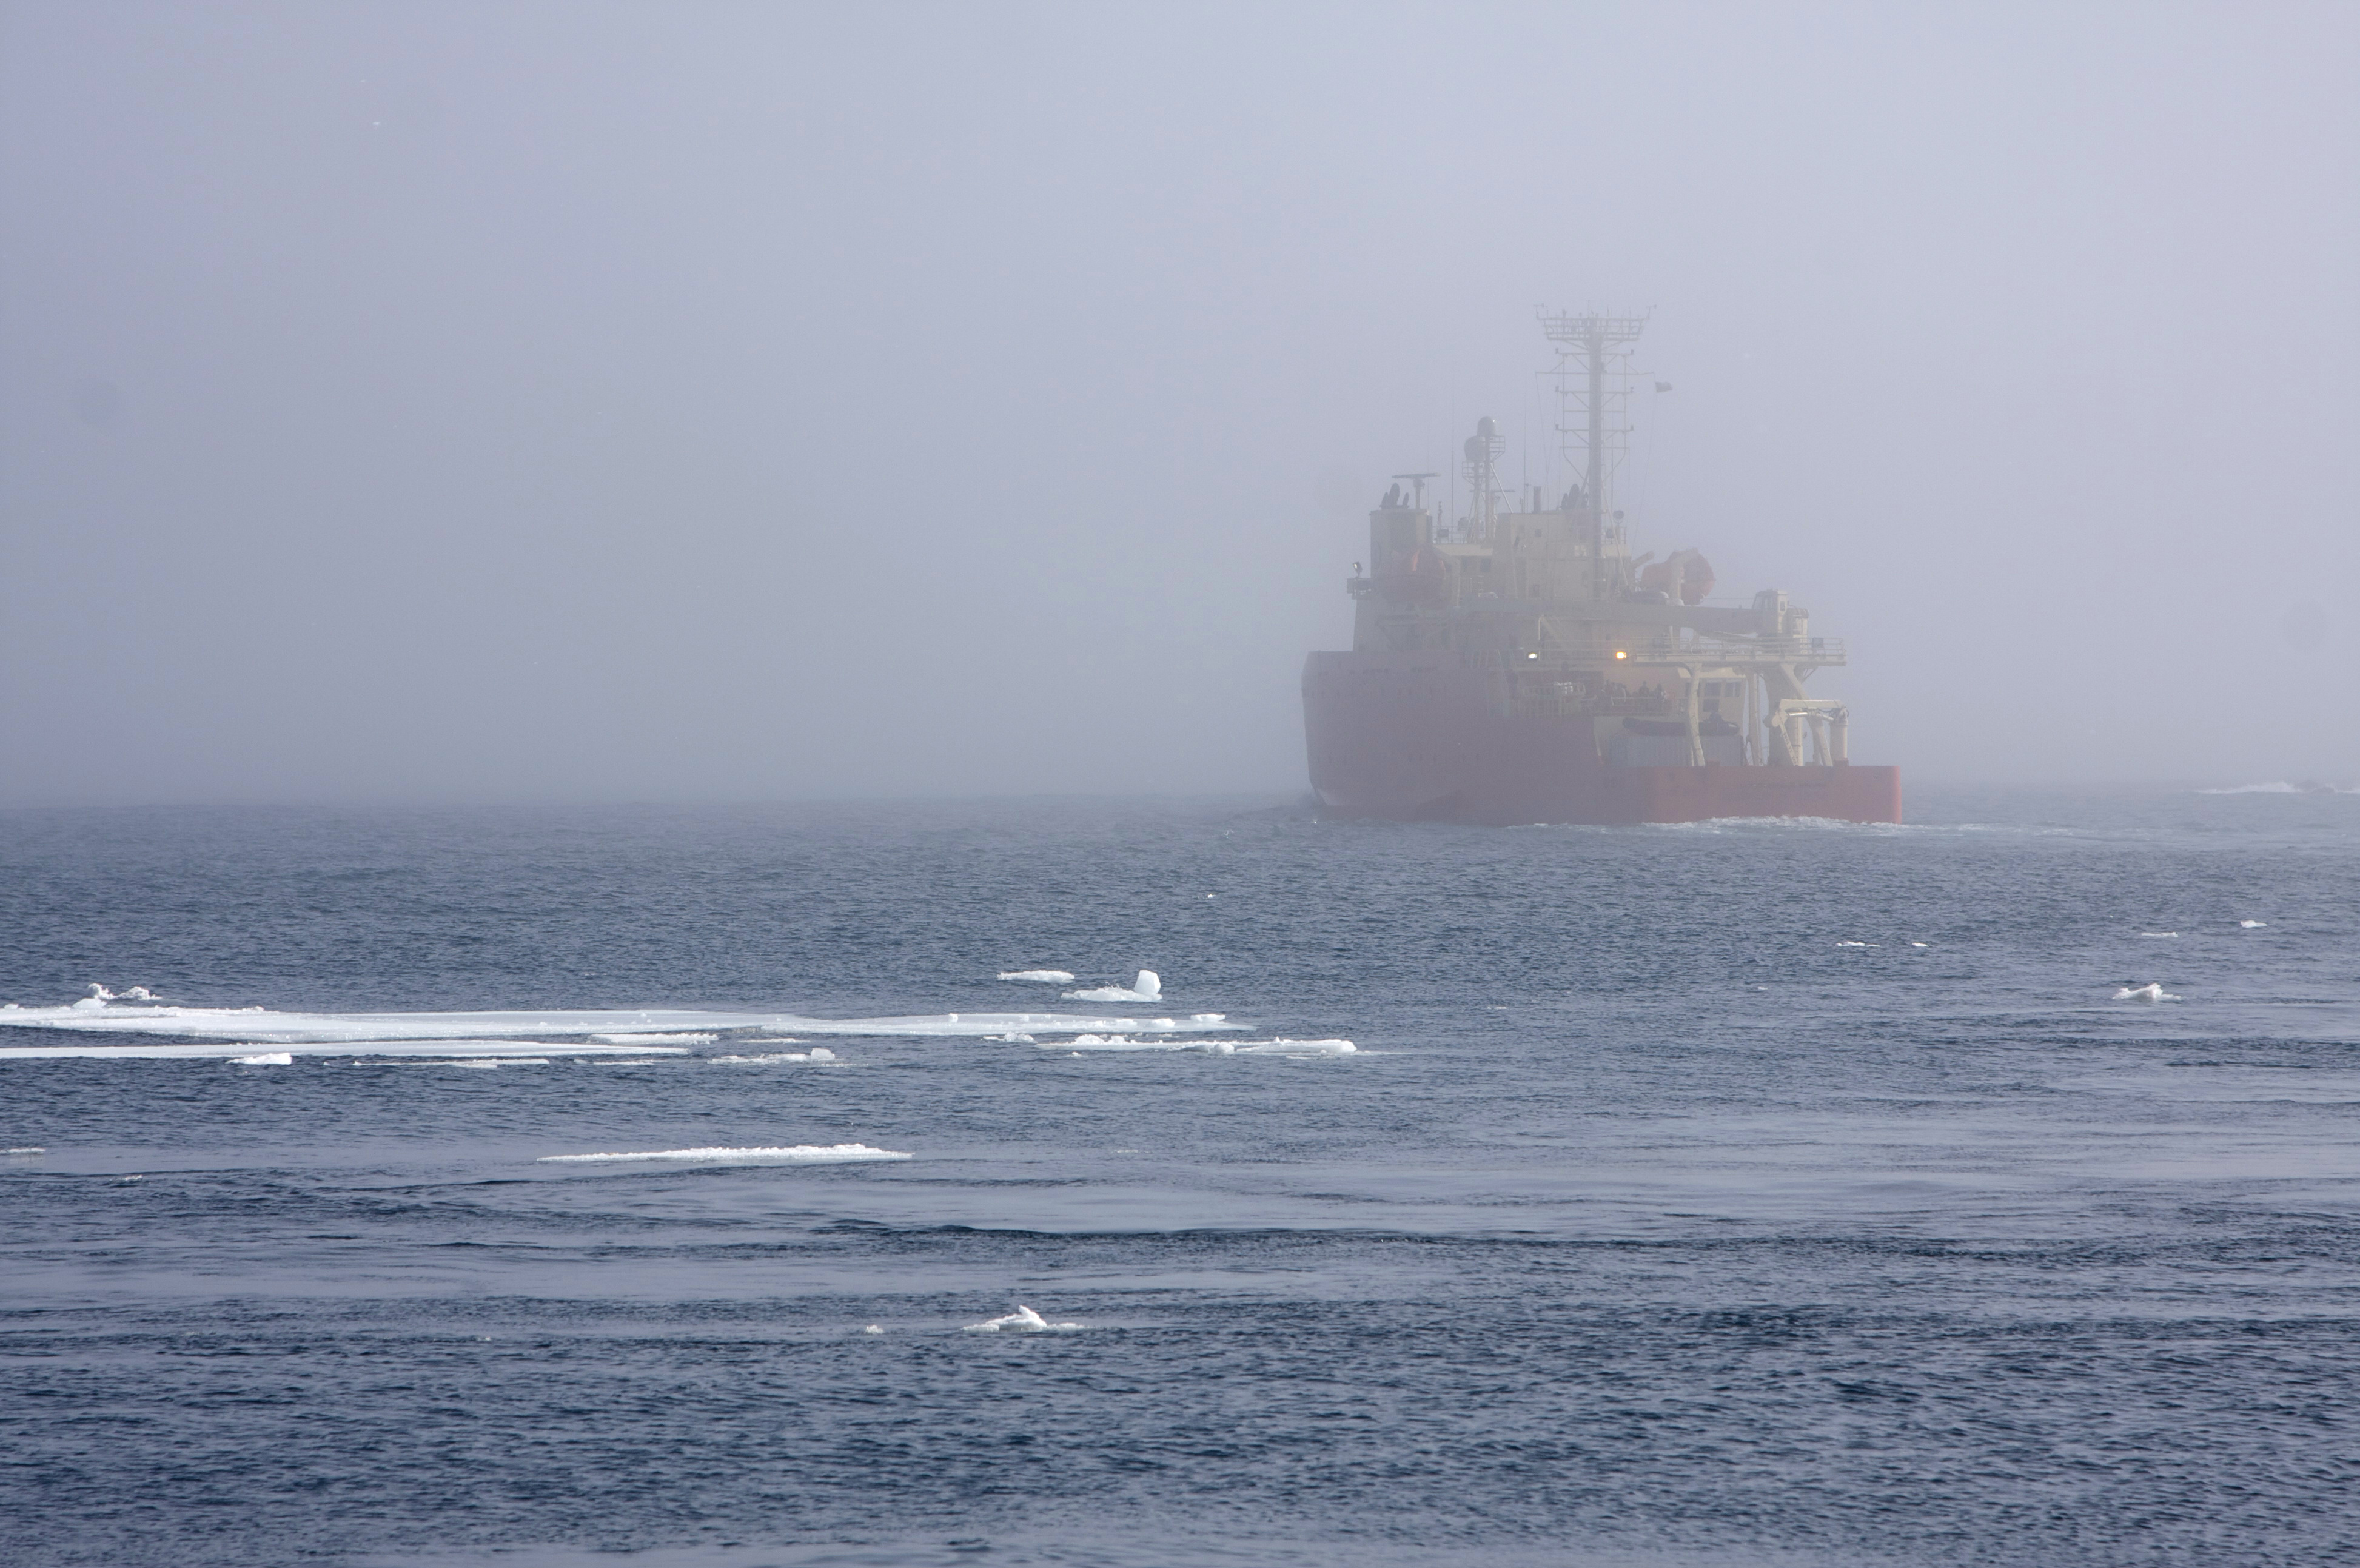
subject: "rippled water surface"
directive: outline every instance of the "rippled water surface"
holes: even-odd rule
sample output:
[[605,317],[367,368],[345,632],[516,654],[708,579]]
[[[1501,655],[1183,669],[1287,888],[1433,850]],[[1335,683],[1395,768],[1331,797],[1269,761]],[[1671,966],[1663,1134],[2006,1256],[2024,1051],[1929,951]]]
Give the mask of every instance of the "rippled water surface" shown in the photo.
[[[2360,1392],[2360,796],[1922,794],[1906,828],[1793,823],[1507,831],[1328,822],[1256,802],[1058,802],[734,810],[71,811],[0,814],[0,1537],[23,1564],[371,1564],[756,1568],[759,1564],[2290,1564],[2354,1560],[2355,1395]],[[1126,991],[1153,970],[1161,994],[1107,1003],[995,975],[1035,967]]]

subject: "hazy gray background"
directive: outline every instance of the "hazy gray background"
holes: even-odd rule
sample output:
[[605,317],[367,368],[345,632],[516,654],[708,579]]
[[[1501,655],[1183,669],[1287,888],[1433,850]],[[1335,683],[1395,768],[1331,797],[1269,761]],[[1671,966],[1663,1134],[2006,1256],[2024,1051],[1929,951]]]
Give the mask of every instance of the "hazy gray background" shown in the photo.
[[1443,467],[1477,413],[1502,420],[1513,477],[1538,460],[1535,304],[1655,308],[1641,363],[1677,390],[1645,399],[1627,494],[1641,548],[1703,547],[1730,594],[1783,584],[1853,646],[1854,754],[1936,779],[2360,778],[2355,466],[2360,6],[609,6],[547,5],[25,5],[0,12],[0,800],[716,796],[1301,788],[1300,659],[1349,637],[1344,577],[1389,472]]

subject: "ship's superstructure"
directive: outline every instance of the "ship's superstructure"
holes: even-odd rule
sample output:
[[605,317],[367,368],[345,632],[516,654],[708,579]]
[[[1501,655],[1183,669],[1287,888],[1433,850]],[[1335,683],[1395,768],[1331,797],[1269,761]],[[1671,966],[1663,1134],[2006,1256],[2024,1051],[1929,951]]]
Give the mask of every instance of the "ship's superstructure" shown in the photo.
[[1899,821],[1898,770],[1852,765],[1847,705],[1809,689],[1814,674],[1846,661],[1841,641],[1812,636],[1808,612],[1774,589],[1736,605],[1707,604],[1715,575],[1695,548],[1633,556],[1613,486],[1628,429],[1629,354],[1644,319],[1588,314],[1546,316],[1542,324],[1559,353],[1560,430],[1577,482],[1558,495],[1530,485],[1511,495],[1498,482],[1503,445],[1493,419],[1481,419],[1462,450],[1469,503],[1463,516],[1439,528],[1425,494],[1433,474],[1401,474],[1371,516],[1370,557],[1345,584],[1356,605],[1353,651],[1311,654],[1303,678],[1312,784],[1328,808],[1347,814],[1496,822],[1679,821],[1765,815]]

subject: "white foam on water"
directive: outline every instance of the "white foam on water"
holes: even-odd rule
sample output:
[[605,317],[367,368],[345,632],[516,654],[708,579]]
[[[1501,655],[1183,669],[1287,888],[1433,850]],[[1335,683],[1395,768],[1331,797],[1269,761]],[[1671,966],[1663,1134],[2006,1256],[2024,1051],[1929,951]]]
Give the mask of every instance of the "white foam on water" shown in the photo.
[[2179,1001],[2180,996],[2165,991],[2159,983],[2151,983],[2139,986],[2122,986],[2114,995],[2114,1001],[2140,1000],[2151,1002]]
[[46,1154],[47,1150],[44,1146],[23,1146],[5,1149],[0,1149],[0,1156],[35,1156]]
[[1861,949],[1874,948],[1880,944],[1858,941],[1839,941],[1834,945],[1841,948],[1857,948]]
[[1071,972],[1060,969],[1027,969],[1000,972],[996,976],[999,980],[1047,984],[1068,985],[1074,982],[1076,975]]
[[[474,1047],[539,1040],[538,1049],[556,1049],[552,1040],[586,1041],[565,1050],[667,1050],[686,1034],[758,1030],[790,1036],[978,1037],[1020,1031],[1150,1029],[1186,1033],[1229,1029],[1225,1022],[1197,1018],[1142,1025],[1134,1019],[1029,1012],[945,1014],[844,1018],[678,1009],[349,1013],[308,1013],[142,1004],[126,1006],[93,996],[67,1007],[0,1007],[0,1028],[40,1028],[82,1033],[147,1035],[275,1047],[325,1045],[383,1047],[388,1041],[467,1041]],[[1155,1000],[1160,985],[1152,971],[1139,976],[1155,990],[1110,992],[1108,1000]],[[668,1044],[604,1045],[600,1036],[653,1037]]]
[[292,1064],[293,1058],[290,1053],[282,1051],[235,1057],[229,1059],[232,1064],[246,1066],[283,1066]]
[[710,1147],[664,1150],[539,1156],[537,1163],[606,1163],[651,1161],[704,1163],[834,1163],[902,1160],[913,1158],[910,1153],[878,1149],[864,1144],[853,1143],[825,1146],[807,1145],[770,1147]]
[[2252,920],[2240,920],[2239,924],[2241,929],[2266,929],[2267,922]]
[[1011,1043],[1036,1043],[1034,1037],[1028,1034],[1012,1032],[1005,1034],[984,1037],[989,1040],[996,1042]]
[[[1153,971],[1143,969],[1138,972],[1131,987],[1109,986],[1063,992],[1060,999],[1106,1002],[1156,1001],[1161,999],[1160,976]],[[1166,1020],[1159,1027],[1175,1027]]]
[[2142,931],[2138,934],[2143,938],[2177,939],[2180,933],[2175,931]]
[[868,1335],[881,1335],[885,1332],[881,1325],[872,1323],[865,1327],[861,1332]]
[[718,1034],[707,1032],[688,1032],[684,1033],[594,1033],[588,1037],[595,1043],[628,1046],[667,1045],[689,1046],[713,1044],[718,1040]]
[[975,1333],[1013,1332],[1017,1333],[1078,1332],[1085,1326],[1077,1323],[1051,1323],[1028,1305],[1020,1304],[1013,1312],[980,1323],[965,1325],[965,1332]]
[[447,1064],[460,1068],[476,1070],[491,1070],[504,1067],[533,1065],[545,1066],[551,1064],[546,1058],[517,1057],[511,1058],[453,1059]]

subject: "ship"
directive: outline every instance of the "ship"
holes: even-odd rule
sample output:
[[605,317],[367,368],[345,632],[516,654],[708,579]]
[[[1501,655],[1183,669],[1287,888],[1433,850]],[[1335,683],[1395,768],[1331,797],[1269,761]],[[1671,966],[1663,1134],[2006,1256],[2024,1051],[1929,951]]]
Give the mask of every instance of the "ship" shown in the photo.
[[1309,653],[1302,680],[1309,779],[1324,811],[1336,816],[1485,824],[1678,822],[1761,817],[1901,822],[1899,768],[1852,762],[1850,711],[1822,675],[1847,663],[1843,639],[1814,635],[1809,612],[1781,589],[1763,589],[1744,603],[1710,602],[1716,577],[1705,554],[1691,546],[1633,556],[1614,481],[1629,443],[1633,350],[1646,317],[1544,312],[1541,325],[1557,355],[1560,448],[1573,481],[1568,488],[1500,485],[1504,442],[1492,418],[1480,419],[1463,446],[1466,510],[1439,526],[1426,492],[1437,473],[1400,473],[1369,517],[1369,552],[1343,585],[1355,605],[1352,649]]

